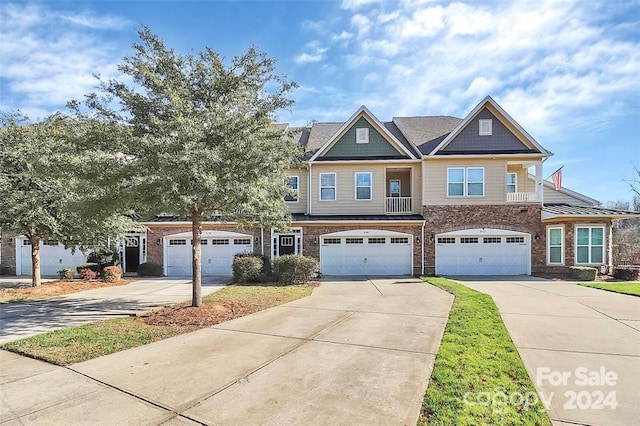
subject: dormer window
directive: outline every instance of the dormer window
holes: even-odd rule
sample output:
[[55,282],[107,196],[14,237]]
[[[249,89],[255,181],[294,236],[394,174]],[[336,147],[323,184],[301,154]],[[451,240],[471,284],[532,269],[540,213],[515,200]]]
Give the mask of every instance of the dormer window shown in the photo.
[[369,143],[369,128],[356,128],[356,143],[359,144],[365,144]]
[[492,119],[480,119],[479,122],[479,135],[482,136],[492,135]]

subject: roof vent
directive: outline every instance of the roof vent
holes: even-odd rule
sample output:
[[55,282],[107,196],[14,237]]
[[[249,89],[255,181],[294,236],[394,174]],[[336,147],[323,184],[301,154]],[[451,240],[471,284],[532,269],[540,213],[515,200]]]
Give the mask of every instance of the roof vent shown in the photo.
[[479,135],[482,136],[492,135],[492,119],[480,119],[479,122]]

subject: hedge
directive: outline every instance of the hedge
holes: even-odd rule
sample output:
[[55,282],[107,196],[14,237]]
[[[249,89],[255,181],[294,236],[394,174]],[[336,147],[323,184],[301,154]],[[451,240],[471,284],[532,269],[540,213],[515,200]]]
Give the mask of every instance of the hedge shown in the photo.
[[58,270],[57,273],[59,280],[64,281],[72,281],[74,277],[75,273],[73,269],[69,268],[65,268]]
[[147,263],[142,263],[138,266],[137,271],[137,276],[163,276],[163,270],[162,265],[156,263],[150,262],[145,262]]
[[252,256],[235,256],[233,260],[233,281],[237,283],[251,283],[256,282],[260,279],[264,266],[264,262],[260,257]]
[[291,284],[292,283],[304,283],[314,278],[319,271],[319,264],[316,259],[299,255],[286,255],[273,259],[273,270],[275,278],[278,282]]
[[108,282],[115,282],[122,278],[123,273],[122,269],[118,266],[106,266],[102,271],[102,277],[103,281]]
[[573,266],[569,268],[569,276],[574,279],[582,281],[593,281],[596,279],[598,272],[598,268],[588,267]]
[[614,278],[624,281],[637,281],[640,277],[640,266],[621,265],[615,267],[613,273]]

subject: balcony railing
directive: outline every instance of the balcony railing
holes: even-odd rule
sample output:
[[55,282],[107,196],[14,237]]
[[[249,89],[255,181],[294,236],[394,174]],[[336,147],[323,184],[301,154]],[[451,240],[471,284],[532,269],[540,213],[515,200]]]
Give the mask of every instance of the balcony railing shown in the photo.
[[507,202],[533,202],[537,201],[537,194],[534,192],[515,192],[513,193],[507,193]]
[[408,214],[412,213],[412,197],[386,197],[386,214]]

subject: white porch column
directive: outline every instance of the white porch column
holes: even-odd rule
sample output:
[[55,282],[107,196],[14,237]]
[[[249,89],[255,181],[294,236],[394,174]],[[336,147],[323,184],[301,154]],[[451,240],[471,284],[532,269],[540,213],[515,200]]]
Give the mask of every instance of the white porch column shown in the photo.
[[541,204],[543,201],[543,171],[542,162],[538,162],[535,164],[536,184],[536,201],[540,202]]

